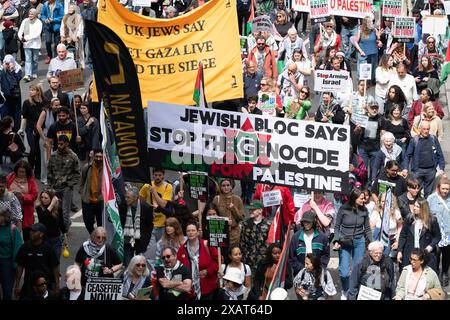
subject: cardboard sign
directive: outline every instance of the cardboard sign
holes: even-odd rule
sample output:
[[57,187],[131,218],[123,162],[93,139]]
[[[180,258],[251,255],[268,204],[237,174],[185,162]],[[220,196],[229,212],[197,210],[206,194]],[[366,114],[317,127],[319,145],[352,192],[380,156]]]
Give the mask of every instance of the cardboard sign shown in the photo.
[[367,124],[369,120],[369,117],[366,115],[358,113],[352,113],[351,118],[351,122],[355,124],[355,125],[359,125],[361,127],[366,128]]
[[358,295],[357,300],[380,300],[381,298],[381,292],[368,287],[361,284]]
[[204,172],[190,171],[189,174],[189,194],[191,198],[199,200],[203,202],[205,202],[208,197],[208,189],[209,191],[208,183],[209,179],[208,178],[208,174]]
[[330,15],[329,13],[328,0],[310,0],[310,11],[311,19],[313,19],[315,23],[326,21],[327,19]]
[[446,29],[448,22],[447,16],[445,15],[431,15],[429,16],[424,16],[422,22],[422,32],[423,34],[427,33],[434,36],[442,35],[446,34]]
[[415,31],[415,18],[413,17],[395,17],[394,21],[394,25],[392,35],[395,38],[399,40],[399,42],[407,42],[414,39]]
[[123,300],[122,295],[123,280],[118,278],[97,278],[91,277],[87,279],[85,291],[85,300],[97,300],[101,301],[118,300]]
[[209,245],[215,247],[227,247],[229,244],[229,222],[228,218],[224,217],[212,216],[207,217],[208,222],[209,240]]
[[261,92],[258,92],[258,107],[262,112],[263,115],[270,116],[276,116],[276,93],[274,92],[265,93]]
[[372,65],[367,63],[364,63],[360,64],[359,76],[359,80],[371,80],[372,76]]
[[314,70],[314,90],[321,92],[345,92],[348,90],[351,80],[351,78],[348,71],[343,70],[339,71],[327,70]]
[[272,33],[273,27],[272,23],[269,16],[265,15],[261,16],[259,16],[255,18],[252,22],[252,33],[261,32],[267,32]]
[[149,0],[133,0],[132,3],[134,7],[151,7],[151,2],[153,1]]
[[311,193],[306,193],[294,192],[294,196],[293,198],[295,207],[300,209],[306,202],[310,200]]
[[268,207],[277,206],[281,204],[282,203],[282,199],[281,192],[278,188],[277,190],[273,190],[265,192],[262,192],[262,196],[263,204],[264,207]]
[[382,12],[382,16],[388,21],[394,21],[395,16],[401,16],[402,6],[403,1],[401,0],[383,0]]
[[61,84],[61,89],[63,92],[72,91],[84,87],[84,82],[82,69],[71,69],[73,70],[62,71],[60,72],[59,77]]

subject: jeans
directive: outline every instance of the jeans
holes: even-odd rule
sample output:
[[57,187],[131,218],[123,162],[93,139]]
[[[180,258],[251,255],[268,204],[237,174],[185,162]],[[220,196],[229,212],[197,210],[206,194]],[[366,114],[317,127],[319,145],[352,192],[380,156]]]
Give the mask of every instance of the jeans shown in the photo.
[[10,259],[0,259],[0,284],[2,288],[2,300],[12,300],[13,292],[15,277],[15,271],[13,263],[12,258]]
[[356,26],[350,29],[344,26],[342,26],[341,34],[342,48],[345,54],[345,58],[348,60],[352,54],[355,50],[355,48],[351,42],[350,41],[350,37],[355,36],[357,35],[359,31],[358,26]]
[[38,67],[38,62],[39,50],[41,49],[28,48],[24,48],[25,54],[25,75],[28,76],[37,75]]
[[47,166],[48,162],[46,149],[44,141],[43,142],[42,138],[39,138],[40,158],[41,167],[40,174],[41,182],[45,184],[47,183]]
[[362,235],[362,237],[353,238],[353,246],[342,246],[339,252],[339,272],[343,291],[347,292],[349,288],[350,268],[350,259],[352,259],[352,270],[356,270],[358,263],[364,258],[366,248],[365,243],[365,239]]
[[434,168],[423,169],[419,168],[418,171],[412,172],[412,173],[416,179],[418,179],[420,185],[424,192],[424,197],[427,198],[434,191],[434,187],[436,174],[436,168],[432,167]]
[[[365,164],[369,171],[368,181],[370,182],[372,179],[377,177],[372,177],[373,172],[377,169],[373,168],[373,162],[374,162],[377,151],[378,150],[367,152],[366,151],[366,150],[360,147],[358,149],[358,153],[362,158]],[[370,162],[370,167],[369,165]]]
[[[56,47],[60,42],[60,32],[51,32],[48,29],[44,28],[45,39],[46,43],[46,48],[48,57],[52,57],[56,56]],[[52,42],[54,45],[53,52],[52,50]]]
[[103,206],[103,202],[95,203],[86,203],[82,201],[82,208],[83,220],[86,228],[89,234],[91,234],[94,230],[94,223],[96,222],[97,227],[98,227],[103,225],[102,220]]
[[155,265],[156,261],[156,245],[157,243],[162,237],[165,227],[154,227],[152,231],[151,239],[146,251],[145,255],[149,261],[150,265]]
[[357,69],[357,79],[359,79],[360,74],[359,76],[360,64],[362,64],[367,63],[372,65],[371,76],[371,80],[367,82],[371,83],[375,83],[375,70],[377,66],[378,60],[378,54],[372,54],[364,56],[361,56],[358,52]]
[[71,204],[72,200],[73,188],[69,187],[65,187],[67,188],[56,190],[56,194],[59,199],[62,199],[62,207],[64,223],[66,230],[68,231],[70,227],[72,222],[71,221],[70,215],[71,211]]
[[[300,32],[306,32],[307,26],[309,12],[297,12],[297,15],[295,19],[295,28]],[[302,28],[301,30],[297,27],[301,19],[302,21]]]

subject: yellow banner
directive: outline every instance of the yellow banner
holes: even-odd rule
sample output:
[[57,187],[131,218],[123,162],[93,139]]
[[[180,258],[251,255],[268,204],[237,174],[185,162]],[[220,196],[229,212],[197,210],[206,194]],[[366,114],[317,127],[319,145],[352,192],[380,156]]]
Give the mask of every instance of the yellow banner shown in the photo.
[[199,60],[203,62],[204,70],[205,96],[208,102],[239,98],[243,96],[243,87],[242,68],[236,8],[236,0],[213,0],[185,15],[172,19],[153,19],[132,12],[126,9],[115,0],[99,0],[98,21],[111,29],[124,41],[135,63],[140,85],[143,107],[147,107],[148,100],[189,105],[194,105],[193,95]]

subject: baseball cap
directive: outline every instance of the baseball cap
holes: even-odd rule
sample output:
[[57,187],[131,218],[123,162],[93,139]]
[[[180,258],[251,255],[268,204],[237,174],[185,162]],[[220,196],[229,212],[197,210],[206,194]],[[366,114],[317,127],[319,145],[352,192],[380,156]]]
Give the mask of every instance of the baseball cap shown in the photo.
[[308,222],[312,223],[314,222],[316,217],[316,213],[313,211],[311,210],[304,213],[301,219],[301,222]]
[[30,228],[32,231],[46,233],[46,226],[44,224],[40,223],[37,223],[33,224]]
[[249,208],[249,210],[259,209],[263,209],[264,208],[263,203],[259,200],[254,200],[252,204]]

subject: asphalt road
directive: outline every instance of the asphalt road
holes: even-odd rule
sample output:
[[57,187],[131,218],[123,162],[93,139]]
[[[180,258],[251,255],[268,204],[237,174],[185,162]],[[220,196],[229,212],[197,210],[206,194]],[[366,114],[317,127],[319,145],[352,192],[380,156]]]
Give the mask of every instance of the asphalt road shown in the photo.
[[[64,275],[66,269],[69,265],[74,263],[74,259],[77,251],[84,241],[88,239],[89,235],[85,227],[83,222],[81,210],[77,212],[73,212],[71,217],[72,221],[72,225],[69,234],[69,246],[70,256],[66,258],[61,257],[61,264],[60,266],[61,274]],[[442,145],[446,160],[447,167],[446,172],[450,174],[449,166],[450,156],[450,145],[446,139],[449,135],[450,127],[448,102],[447,95],[450,99],[450,83],[446,87],[441,88],[440,102],[444,107],[446,115],[443,121],[444,129],[444,137],[446,141]],[[45,91],[48,87],[46,76],[48,65],[44,64],[45,55],[44,50],[41,50],[43,54],[39,58],[38,79],[27,83],[21,81],[22,97],[22,101],[28,97],[28,88],[30,84],[40,83]],[[337,269],[338,263],[337,253],[331,250],[331,258],[328,267],[332,275],[333,279],[338,291],[338,295],[333,298],[339,300],[340,292],[340,283]],[[312,94],[312,108],[309,113],[313,115],[317,109],[320,97],[316,94]],[[166,179],[172,181],[176,179],[179,173],[174,172],[166,172]],[[80,197],[78,192],[74,192],[74,202],[77,207],[81,209],[81,204]],[[86,87],[90,80],[91,72],[89,69],[84,71]],[[289,299],[297,299],[292,290],[289,291]],[[238,183],[234,192],[240,195],[240,187]],[[369,88],[368,94],[374,95],[374,88]],[[309,78],[310,88],[312,88],[313,80]],[[450,287],[445,289],[450,297]],[[38,182],[39,186],[39,190],[43,190],[43,186]],[[82,94],[85,90],[77,90],[77,93]],[[354,78],[354,88],[356,88],[356,82]],[[352,75],[356,75],[355,71]]]

